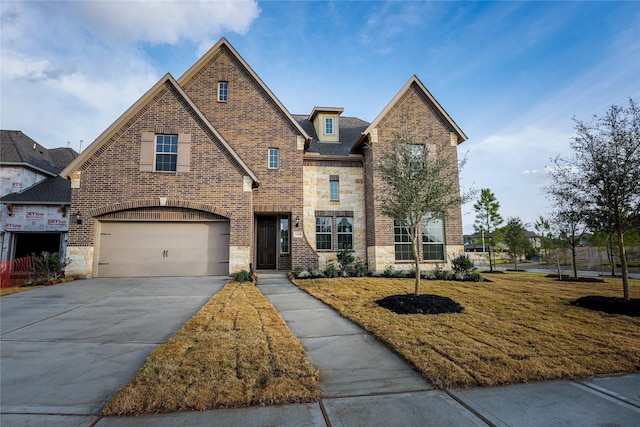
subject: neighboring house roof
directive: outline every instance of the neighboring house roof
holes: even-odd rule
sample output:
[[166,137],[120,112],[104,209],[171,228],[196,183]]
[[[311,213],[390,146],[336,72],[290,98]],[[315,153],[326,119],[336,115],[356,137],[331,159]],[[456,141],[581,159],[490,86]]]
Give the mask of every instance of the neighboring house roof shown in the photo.
[[171,85],[188,104],[198,117],[205,125],[216,137],[227,151],[236,161],[245,172],[253,180],[255,184],[259,184],[259,180],[253,172],[218,132],[204,115],[197,107],[170,73],[167,73],[150,89],[127,110],[59,174],[67,179],[87,161],[117,132],[142,108],[159,92],[167,85]]
[[458,139],[457,143],[459,144],[468,139],[468,138],[455,122],[441,106],[418,78],[416,75],[413,75],[394,97],[373,121],[355,142],[352,148],[355,150],[372,130],[377,127],[379,123],[401,99],[408,90],[415,84],[424,94],[437,112],[447,124],[448,123],[457,135]]
[[56,176],[44,180],[19,193],[10,193],[1,198],[2,202],[7,204],[12,203],[24,205],[29,204],[70,204],[71,196],[71,189],[70,182],[60,176]]
[[367,127],[369,123],[363,120],[353,117],[346,117],[340,116],[338,121],[340,141],[336,142],[320,142],[312,122],[309,115],[294,114],[293,117],[297,120],[300,125],[311,138],[311,144],[306,152],[329,156],[348,156],[351,152],[351,148],[360,135]]
[[44,175],[55,176],[72,160],[79,154],[72,149],[68,148],[47,149],[20,131],[14,130],[0,130],[0,163],[4,165],[12,165],[28,167],[43,173]]
[[296,120],[248,64],[226,39],[223,37],[176,81],[181,85],[185,83],[206,64],[210,61],[215,54],[224,46],[236,58],[249,74],[265,92],[268,96],[281,111],[290,122],[300,133],[305,138],[307,146],[312,139],[309,135],[299,124]]

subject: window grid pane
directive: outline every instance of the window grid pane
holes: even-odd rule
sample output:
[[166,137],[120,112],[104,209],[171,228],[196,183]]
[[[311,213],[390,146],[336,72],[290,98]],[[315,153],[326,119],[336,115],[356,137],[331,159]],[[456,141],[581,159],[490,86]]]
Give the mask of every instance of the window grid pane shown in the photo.
[[337,240],[338,250],[349,248],[353,249],[353,218],[349,217],[337,217]]
[[228,82],[219,82],[218,91],[218,100],[221,101],[227,101],[228,99]]
[[330,200],[333,201],[339,201],[339,181],[330,181]]
[[410,237],[405,228],[397,223],[394,223],[394,230],[395,252],[395,260],[400,261],[413,260],[413,257]]
[[156,135],[156,144],[155,171],[176,171],[177,159],[178,139],[178,135]]
[[267,166],[271,169],[277,169],[279,166],[279,150],[277,149],[269,149],[269,160],[268,162],[269,166]]
[[423,250],[423,260],[438,261],[444,260],[444,229],[442,220],[439,219],[435,219],[428,222],[423,228],[422,236]]
[[316,217],[316,249],[323,250],[328,250],[332,249],[332,245],[331,241],[332,235],[332,217]]
[[333,129],[333,118],[325,118],[325,134],[330,135],[334,134]]

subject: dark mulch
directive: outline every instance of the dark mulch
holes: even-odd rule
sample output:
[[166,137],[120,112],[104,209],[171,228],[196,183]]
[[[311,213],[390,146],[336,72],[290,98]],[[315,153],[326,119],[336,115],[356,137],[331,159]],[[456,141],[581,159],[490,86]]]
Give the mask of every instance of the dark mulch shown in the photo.
[[482,274],[504,274],[506,273],[502,270],[494,270],[492,271],[488,270],[484,270],[483,269]]
[[610,314],[626,315],[634,317],[640,317],[640,299],[630,299],[630,301],[626,301],[622,298],[614,297],[609,297],[592,295],[583,297],[571,302],[572,305],[592,310],[601,311]]
[[459,304],[449,298],[436,295],[424,294],[419,295],[411,294],[403,294],[401,295],[392,295],[376,301],[378,305],[399,314],[429,314],[458,313],[463,312],[464,308]]
[[[603,279],[592,277],[578,277],[576,278],[572,276],[568,275],[561,275],[562,278],[561,281],[577,282],[598,283],[603,283],[604,281]],[[558,274],[549,274],[545,276],[545,277],[558,279]]]

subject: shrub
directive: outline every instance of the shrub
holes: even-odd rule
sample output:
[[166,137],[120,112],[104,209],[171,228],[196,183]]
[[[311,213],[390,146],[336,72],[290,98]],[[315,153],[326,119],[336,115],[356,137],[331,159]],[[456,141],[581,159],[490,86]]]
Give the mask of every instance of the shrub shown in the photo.
[[344,272],[349,272],[355,260],[352,249],[350,245],[346,245],[345,247],[337,252],[337,261],[340,266],[340,269]]
[[333,262],[329,262],[326,266],[325,273],[326,277],[329,278],[334,278],[338,276],[338,272],[336,266]]
[[389,265],[384,271],[383,273],[384,277],[391,278],[391,277],[395,277],[395,270],[393,265]]
[[475,266],[473,262],[469,257],[469,256],[461,252],[458,256],[451,260],[452,264],[452,268],[455,275],[463,280],[465,276],[467,276],[470,272],[474,270]]
[[357,277],[364,277],[369,275],[370,273],[367,264],[360,260],[357,260],[354,265],[354,276]]
[[44,251],[38,256],[32,254],[34,266],[31,269],[36,279],[45,279],[45,283],[48,280],[55,280],[61,277],[64,277],[64,269],[71,263],[70,259],[61,260],[59,253],[55,252],[52,253]]
[[304,271],[306,271],[303,267],[297,266],[295,268],[294,266],[292,273],[295,278],[299,278],[300,274]]
[[484,281],[484,279],[480,272],[476,271],[472,271],[474,272],[470,272],[465,278],[465,280],[470,280],[476,282],[480,282]]
[[449,280],[450,276],[450,273],[439,265],[438,265],[434,268],[433,273],[433,277],[437,280]]
[[251,273],[246,270],[242,270],[233,274],[233,280],[237,282],[251,282],[252,280]]
[[311,276],[310,272],[304,269],[301,269],[296,275],[294,272],[295,277],[298,279],[303,279],[311,277]]
[[315,269],[313,269],[309,271],[309,277],[314,278],[324,278],[325,276],[323,272],[319,270]]

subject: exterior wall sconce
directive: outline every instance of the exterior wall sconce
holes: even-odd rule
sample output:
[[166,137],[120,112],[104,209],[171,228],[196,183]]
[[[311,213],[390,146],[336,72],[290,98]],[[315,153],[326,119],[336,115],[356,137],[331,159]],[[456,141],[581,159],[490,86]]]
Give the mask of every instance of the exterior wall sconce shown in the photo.
[[300,223],[300,217],[298,216],[296,216],[295,221],[295,227],[298,228]]
[[78,211],[75,215],[76,224],[82,224],[82,220],[80,211]]

